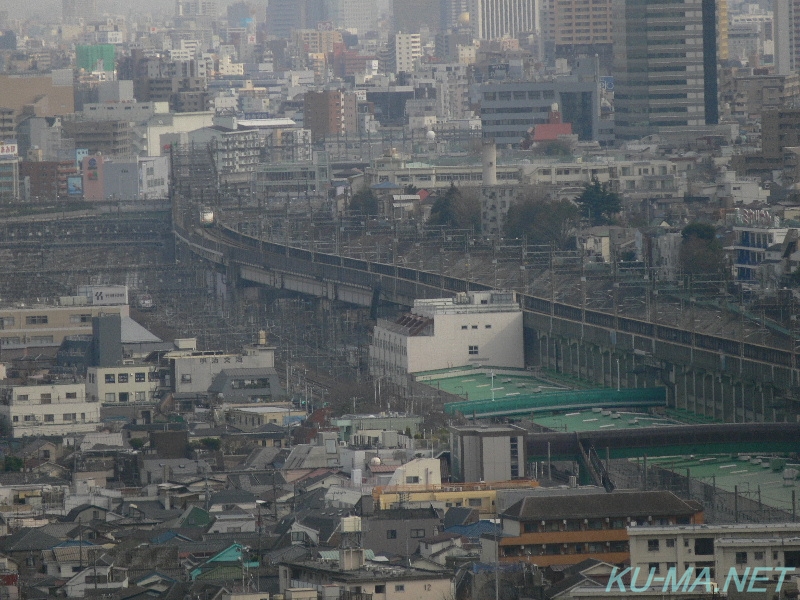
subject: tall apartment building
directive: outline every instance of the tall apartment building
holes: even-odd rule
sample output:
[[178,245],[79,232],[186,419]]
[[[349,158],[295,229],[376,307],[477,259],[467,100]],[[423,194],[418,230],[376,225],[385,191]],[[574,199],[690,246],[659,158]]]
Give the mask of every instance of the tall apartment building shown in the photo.
[[440,27],[440,21],[441,15],[440,6],[428,0],[393,0],[392,4],[394,21],[394,29],[397,31],[405,31],[414,33],[418,33],[423,26],[432,32],[438,31]]
[[362,35],[368,32],[376,29],[378,17],[376,3],[374,0],[328,0],[326,3],[327,13],[327,17],[333,24],[337,28],[356,30],[358,34]]
[[798,41],[800,34],[800,1],[796,0],[773,0],[773,14],[774,58],[776,74],[787,75],[795,72],[799,63],[798,58],[800,54],[800,45]]
[[394,73],[399,73],[404,72],[409,73],[414,71],[415,62],[420,59],[422,55],[421,44],[421,37],[419,33],[406,33],[398,32],[390,37],[389,42],[390,62]]
[[464,24],[461,21],[462,15],[468,14],[470,9],[470,0],[439,0],[439,8],[440,12],[439,21],[440,27],[442,31],[452,30]]
[[304,127],[312,131],[312,138],[315,142],[323,139],[327,136],[334,136],[357,132],[357,98],[355,94],[347,93],[341,90],[324,90],[319,92],[313,91],[307,92],[304,97]]
[[477,38],[488,40],[509,37],[513,38],[523,32],[533,32],[539,30],[538,4],[537,0],[472,0],[469,12],[473,30]]
[[615,132],[617,139],[637,139],[655,133],[676,133],[718,123],[719,115],[717,69],[718,58],[717,27],[718,13],[716,0],[654,0],[647,2],[636,0],[614,0]]
[[596,53],[610,56],[613,37],[612,6],[612,0],[560,0],[551,3],[550,15],[552,30],[551,34],[555,49],[556,56],[563,57],[570,57],[582,54],[592,55]]
[[98,17],[97,8],[97,4],[96,0],[62,0],[62,18],[66,21],[81,19],[92,19]]
[[175,16],[210,16],[214,17],[218,16],[218,10],[216,0],[176,0],[175,7]]

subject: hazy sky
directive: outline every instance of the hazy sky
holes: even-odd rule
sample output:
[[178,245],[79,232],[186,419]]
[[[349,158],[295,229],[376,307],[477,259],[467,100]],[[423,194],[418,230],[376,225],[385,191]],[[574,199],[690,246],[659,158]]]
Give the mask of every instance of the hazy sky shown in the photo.
[[[61,17],[61,0],[0,0],[0,11],[9,11],[10,18],[28,17],[36,15],[56,16]],[[110,11],[119,14],[128,14],[134,5],[135,11],[144,13],[153,11],[174,13],[174,0],[97,0],[98,12]],[[217,5],[222,9],[237,0],[217,0]],[[256,1],[256,5],[263,5],[263,0]]]

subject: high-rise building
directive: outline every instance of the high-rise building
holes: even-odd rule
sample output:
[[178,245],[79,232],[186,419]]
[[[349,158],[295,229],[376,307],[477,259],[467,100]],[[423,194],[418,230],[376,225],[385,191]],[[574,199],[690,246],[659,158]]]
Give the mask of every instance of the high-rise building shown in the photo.
[[351,93],[346,93],[340,90],[325,90],[320,92],[312,91],[307,92],[304,97],[304,128],[311,130],[312,137],[315,142],[323,139],[328,136],[334,136],[357,132],[357,97]]
[[96,0],[62,0],[62,16],[65,21],[80,19],[92,19],[98,17]]
[[610,56],[612,40],[612,0],[595,0],[590,3],[585,0],[560,0],[550,4],[551,13],[552,35],[556,56],[563,57],[570,57],[582,54],[591,55],[598,54]]
[[395,73],[399,73],[404,72],[409,73],[414,71],[415,62],[422,57],[421,44],[421,38],[419,33],[404,33],[400,32],[390,36],[389,43],[389,51],[391,59],[392,68]]
[[269,0],[266,11],[266,24],[268,34],[279,38],[290,39],[293,30],[308,29],[316,29],[318,24],[328,20],[328,8],[325,0]]
[[428,0],[392,0],[395,31],[404,31],[414,33],[418,33],[423,26],[432,32],[438,31],[440,27],[440,7],[435,3]]
[[795,21],[800,15],[800,0],[773,0],[774,54],[776,73],[780,75],[788,75],[795,72],[798,64],[798,52],[800,45],[797,41],[800,37],[800,21]]
[[509,37],[513,38],[523,32],[533,32],[539,30],[538,15],[538,0],[471,0],[470,19],[476,38],[489,40]]
[[466,19],[462,15],[469,15],[470,5],[469,0],[439,0],[440,17],[439,18],[441,30],[445,31],[463,26],[465,23],[461,22]]
[[197,16],[207,16],[214,17],[218,16],[218,12],[216,0],[176,0],[175,7],[175,15],[184,17]]
[[377,13],[376,2],[373,0],[326,0],[326,4],[328,17],[336,28],[351,29],[355,30],[360,34],[375,30],[377,25]]
[[638,139],[654,133],[675,133],[718,123],[717,40],[717,0],[647,0],[614,0],[615,135],[617,139]]

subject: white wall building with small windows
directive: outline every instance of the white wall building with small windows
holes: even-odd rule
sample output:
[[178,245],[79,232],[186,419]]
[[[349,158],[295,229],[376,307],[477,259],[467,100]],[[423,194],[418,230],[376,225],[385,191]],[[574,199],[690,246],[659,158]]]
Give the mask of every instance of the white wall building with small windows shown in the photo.
[[370,346],[370,372],[375,377],[382,377],[403,389],[407,388],[409,374],[468,365],[519,368],[524,368],[523,337],[523,315],[514,293],[509,291],[482,291],[460,294],[455,298],[428,299],[416,300],[412,311],[395,320],[378,319]]
[[86,393],[87,399],[93,402],[100,402],[104,404],[127,403],[152,403],[157,401],[156,393],[160,384],[159,374],[155,365],[135,363],[111,367],[91,367],[87,368]]
[[32,385],[0,386],[0,420],[5,431],[15,438],[30,436],[61,436],[74,433],[94,432],[100,423],[100,403],[87,400],[84,382],[63,384],[56,383]]
[[662,577],[674,567],[679,579],[688,569],[693,568],[695,574],[705,567],[710,569],[712,579],[721,584],[733,569],[741,575],[747,569],[760,568],[771,580],[773,573],[768,570],[778,567],[793,567],[795,575],[800,572],[800,523],[741,524],[680,526],[653,526],[643,523],[627,528],[630,543],[631,568],[639,567],[644,574],[652,569]]

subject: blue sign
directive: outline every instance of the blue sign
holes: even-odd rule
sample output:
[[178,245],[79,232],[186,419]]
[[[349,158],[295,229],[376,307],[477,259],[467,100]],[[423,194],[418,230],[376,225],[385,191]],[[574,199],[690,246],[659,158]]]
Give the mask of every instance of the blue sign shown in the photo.
[[598,79],[600,79],[600,86],[602,90],[609,91],[614,91],[614,80],[613,76],[602,76]]

